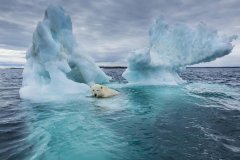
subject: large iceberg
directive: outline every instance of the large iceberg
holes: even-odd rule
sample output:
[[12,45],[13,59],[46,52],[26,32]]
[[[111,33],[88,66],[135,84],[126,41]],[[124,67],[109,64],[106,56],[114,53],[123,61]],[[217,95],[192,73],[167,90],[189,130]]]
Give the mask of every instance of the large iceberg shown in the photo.
[[213,29],[202,23],[198,24],[196,28],[192,28],[184,24],[180,23],[172,24],[168,24],[164,19],[158,19],[153,25],[149,33],[150,38],[150,42],[149,47],[131,53],[128,59],[128,66],[127,70],[123,73],[123,77],[129,81],[127,82],[138,83],[144,83],[151,84],[155,83],[160,84],[171,84],[175,85],[183,82],[183,81],[178,75],[179,71],[187,66],[204,62],[209,62],[214,60],[217,58],[222,57],[230,53],[233,48],[232,41],[236,36],[227,37],[219,36],[217,30]]
[[49,97],[63,94],[80,93],[86,93],[89,89],[88,85],[96,83],[108,83],[110,78],[98,67],[91,58],[81,52],[75,39],[72,32],[72,25],[70,17],[65,12],[61,6],[49,6],[45,12],[44,19],[40,22],[38,24],[33,34],[32,44],[26,54],[27,61],[24,68],[23,75],[23,83],[20,92],[20,97],[25,98],[34,99],[42,96]]

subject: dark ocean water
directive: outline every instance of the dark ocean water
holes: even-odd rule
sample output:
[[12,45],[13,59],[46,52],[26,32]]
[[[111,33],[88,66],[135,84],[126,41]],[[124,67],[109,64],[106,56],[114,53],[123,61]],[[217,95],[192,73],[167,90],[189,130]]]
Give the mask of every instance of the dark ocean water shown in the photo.
[[106,73],[113,77],[116,89],[122,94],[113,98],[106,99],[84,98],[76,96],[77,98],[63,97],[63,101],[38,103],[20,99],[18,91],[21,86],[22,76],[22,69],[0,69],[0,160],[14,159],[19,160],[24,159],[59,160],[106,160],[110,159],[129,160],[216,160],[240,160],[240,68],[189,68],[181,73],[181,77],[188,83],[178,86],[131,86],[125,85],[126,81],[120,76],[125,69],[103,69]]

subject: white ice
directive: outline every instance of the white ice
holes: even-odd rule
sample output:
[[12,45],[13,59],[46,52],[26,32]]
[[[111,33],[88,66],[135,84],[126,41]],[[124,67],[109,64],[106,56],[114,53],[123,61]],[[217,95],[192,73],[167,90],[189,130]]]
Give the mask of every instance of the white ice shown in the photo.
[[184,24],[180,23],[172,24],[168,24],[164,19],[158,19],[153,25],[149,33],[150,39],[150,43],[148,47],[144,49],[136,51],[130,54],[128,61],[128,69],[123,73],[123,77],[125,77],[128,81],[132,83],[161,84],[178,84],[184,82],[178,75],[179,71],[187,66],[204,62],[209,62],[214,60],[217,58],[222,57],[230,53],[233,48],[231,41],[237,37],[235,36],[228,37],[224,36],[220,36],[217,31],[218,30],[213,29],[202,23],[198,24],[194,29]]
[[20,95],[22,98],[33,99],[48,97],[57,97],[60,95],[70,94],[81,93],[86,95],[89,90],[89,85],[95,83],[108,83],[110,78],[98,67],[90,57],[80,51],[77,43],[72,31],[72,23],[70,18],[60,6],[49,6],[45,12],[44,19],[40,22],[38,24],[33,34],[32,44],[26,54],[27,61],[24,68],[23,75],[23,82],[22,87],[20,90]]

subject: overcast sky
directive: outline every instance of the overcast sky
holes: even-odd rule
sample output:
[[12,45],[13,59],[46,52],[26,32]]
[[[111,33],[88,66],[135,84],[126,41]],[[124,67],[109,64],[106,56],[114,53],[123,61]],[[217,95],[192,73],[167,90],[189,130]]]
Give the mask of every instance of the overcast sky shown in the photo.
[[[85,52],[91,55],[97,63],[109,62],[117,65],[126,63],[126,56],[131,51],[148,45],[148,30],[156,17],[163,16],[171,22],[177,21],[181,21],[189,25],[193,26],[200,22],[204,22],[210,26],[218,29],[220,34],[233,35],[240,35],[240,0],[148,0],[60,0],[39,0],[35,1],[29,0],[0,0],[0,65],[9,66],[23,64],[25,51],[31,44],[32,34],[35,29],[37,22],[43,20],[44,11],[49,4],[56,4],[61,5],[72,18],[74,33],[79,43]],[[210,63],[204,64],[206,66],[240,66],[240,42],[239,39],[235,41],[235,47],[231,54]]]

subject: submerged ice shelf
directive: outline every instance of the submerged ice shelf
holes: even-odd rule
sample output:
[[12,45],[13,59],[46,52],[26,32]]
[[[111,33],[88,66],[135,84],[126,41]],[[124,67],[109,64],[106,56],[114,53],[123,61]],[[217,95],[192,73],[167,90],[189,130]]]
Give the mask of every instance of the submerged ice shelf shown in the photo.
[[38,24],[33,34],[32,44],[26,54],[27,61],[24,68],[23,75],[23,84],[19,94],[23,98],[35,99],[41,97],[54,97],[60,94],[78,93],[82,93],[86,94],[89,88],[87,84],[98,83],[108,83],[110,78],[96,65],[92,59],[80,51],[77,43],[72,31],[72,25],[71,18],[65,12],[62,7],[56,6],[49,6],[45,12],[44,19],[40,22]]
[[235,36],[228,37],[220,36],[217,31],[218,30],[213,29],[202,23],[198,24],[196,28],[192,28],[184,24],[180,23],[172,24],[168,24],[164,19],[158,19],[149,31],[150,43],[148,47],[144,49],[138,50],[130,54],[128,61],[128,66],[127,70],[123,73],[123,77],[127,79],[128,81],[133,83],[160,84],[178,84],[184,82],[178,75],[179,71],[187,66],[204,62],[209,62],[224,56],[228,54],[232,51],[233,47],[231,42],[237,37]]

